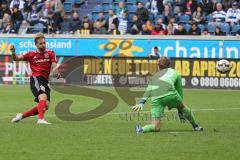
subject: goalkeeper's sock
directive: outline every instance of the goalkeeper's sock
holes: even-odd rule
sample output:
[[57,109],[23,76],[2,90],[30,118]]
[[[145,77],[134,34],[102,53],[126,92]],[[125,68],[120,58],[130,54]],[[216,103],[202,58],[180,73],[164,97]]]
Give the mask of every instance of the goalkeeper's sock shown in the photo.
[[154,125],[150,124],[148,125],[144,125],[146,126],[142,127],[143,131],[143,133],[151,132],[155,132],[155,128]]
[[197,124],[194,116],[190,108],[186,106],[182,109],[184,110],[182,111],[185,118],[190,122],[194,129],[197,125]]
[[23,114],[23,118],[25,118],[39,114],[38,113],[38,107],[36,106],[27,111],[23,113],[21,114]]
[[48,106],[47,105],[47,101],[45,100],[40,100],[38,104],[38,114],[39,112],[38,117],[40,119],[44,119],[44,114]]

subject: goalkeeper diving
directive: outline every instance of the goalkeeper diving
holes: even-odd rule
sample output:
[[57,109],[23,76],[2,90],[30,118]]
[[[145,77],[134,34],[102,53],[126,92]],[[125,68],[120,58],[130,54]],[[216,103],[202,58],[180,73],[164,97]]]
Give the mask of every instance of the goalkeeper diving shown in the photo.
[[151,110],[152,124],[149,124],[142,127],[138,123],[135,128],[137,133],[158,132],[160,131],[161,123],[161,119],[163,116],[165,107],[168,107],[170,109],[175,108],[178,110],[178,114],[181,122],[188,120],[192,126],[194,131],[203,131],[202,127],[198,125],[192,112],[190,108],[183,104],[183,98],[182,85],[181,76],[173,69],[169,67],[171,63],[169,58],[165,57],[160,57],[158,60],[158,64],[160,71],[153,75],[150,80],[148,86],[145,91],[143,98],[139,101],[141,102],[131,108],[135,111],[143,110],[144,103],[146,102],[148,98],[151,98]]

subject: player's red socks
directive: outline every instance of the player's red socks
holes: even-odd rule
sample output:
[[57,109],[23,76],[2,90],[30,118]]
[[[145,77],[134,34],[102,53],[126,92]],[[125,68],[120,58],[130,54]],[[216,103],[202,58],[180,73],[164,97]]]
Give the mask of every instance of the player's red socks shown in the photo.
[[44,119],[44,114],[48,106],[47,105],[47,101],[45,100],[40,100],[38,104],[38,118],[40,119]]
[[45,100],[40,100],[38,104],[38,105],[23,113],[23,118],[25,118],[39,114],[38,115],[39,119],[44,119],[44,114],[48,106],[47,105],[47,101]]
[[23,113],[23,118],[26,118],[30,116],[33,116],[38,114],[38,107],[36,106],[27,111]]

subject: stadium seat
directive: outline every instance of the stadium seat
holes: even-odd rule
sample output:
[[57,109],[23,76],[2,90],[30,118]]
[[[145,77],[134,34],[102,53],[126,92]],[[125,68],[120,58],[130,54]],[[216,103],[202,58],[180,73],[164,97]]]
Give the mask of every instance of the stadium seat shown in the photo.
[[179,18],[179,22],[186,23],[184,24],[189,23],[190,17],[187,15],[181,15]]
[[102,5],[99,5],[95,6],[92,12],[94,13],[98,13],[104,11],[103,6]]
[[31,32],[33,34],[40,32],[43,32],[46,27],[41,23],[38,23],[36,24],[32,27]]
[[233,35],[240,29],[240,25],[233,25],[231,31],[232,36]]
[[159,18],[163,18],[163,15],[156,15],[155,20],[156,22],[158,19]]
[[81,4],[84,3],[85,0],[74,0],[75,2],[73,3],[77,4]]
[[[102,5],[104,9],[104,11],[106,11],[105,8],[106,10],[108,6],[112,4],[112,0],[103,0]],[[114,6],[114,8],[115,8],[115,7]]]
[[115,0],[114,3],[114,5],[118,5],[119,2],[124,2],[125,4],[125,0]]
[[73,3],[71,2],[64,2],[63,5],[64,11],[67,13],[69,13],[73,11]]
[[65,2],[72,2],[74,5],[75,1],[76,0],[65,0]]
[[93,12],[92,15],[92,21],[96,21],[98,18],[98,13],[97,12]]
[[136,13],[137,7],[138,6],[132,5],[128,5],[127,8],[128,12],[131,13]]
[[155,18],[154,20],[154,15],[153,14],[149,14],[149,20],[152,22],[154,22]]
[[90,21],[92,21],[93,20],[92,15],[93,14],[88,14],[87,16]]
[[103,0],[102,2],[103,6],[105,4],[109,4],[107,5],[112,4],[112,0]]
[[114,0],[114,3],[125,2],[125,0]]
[[132,21],[132,17],[137,14],[133,13],[129,13],[128,16],[128,20],[131,21]]
[[149,1],[147,0],[137,0],[137,2],[140,2],[144,4],[144,5]]
[[127,0],[126,4],[129,5],[136,5],[137,1],[138,0]]
[[226,33],[226,35],[228,35],[230,31],[230,27],[228,23],[220,23],[219,26],[221,28],[222,32]]
[[103,10],[104,12],[108,12],[109,9],[113,9],[114,11],[114,6],[112,5],[103,5]]
[[104,16],[106,19],[109,18],[109,14],[105,12],[104,15]]
[[30,31],[31,34],[35,34],[40,32],[39,29],[35,28],[32,28]]

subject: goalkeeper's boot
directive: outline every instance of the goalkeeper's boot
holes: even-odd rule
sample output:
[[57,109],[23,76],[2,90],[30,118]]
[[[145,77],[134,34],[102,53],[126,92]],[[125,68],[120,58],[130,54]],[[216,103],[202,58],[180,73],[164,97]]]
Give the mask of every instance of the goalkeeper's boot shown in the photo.
[[12,123],[16,123],[22,120],[23,118],[23,114],[22,113],[18,113],[11,121]]
[[136,124],[135,129],[136,133],[138,133],[138,134],[143,132],[143,130],[140,124]]
[[194,126],[193,127],[194,131],[203,131],[203,128],[201,126],[197,125],[196,125]]
[[38,119],[37,124],[47,124],[45,125],[52,124],[43,119]]

